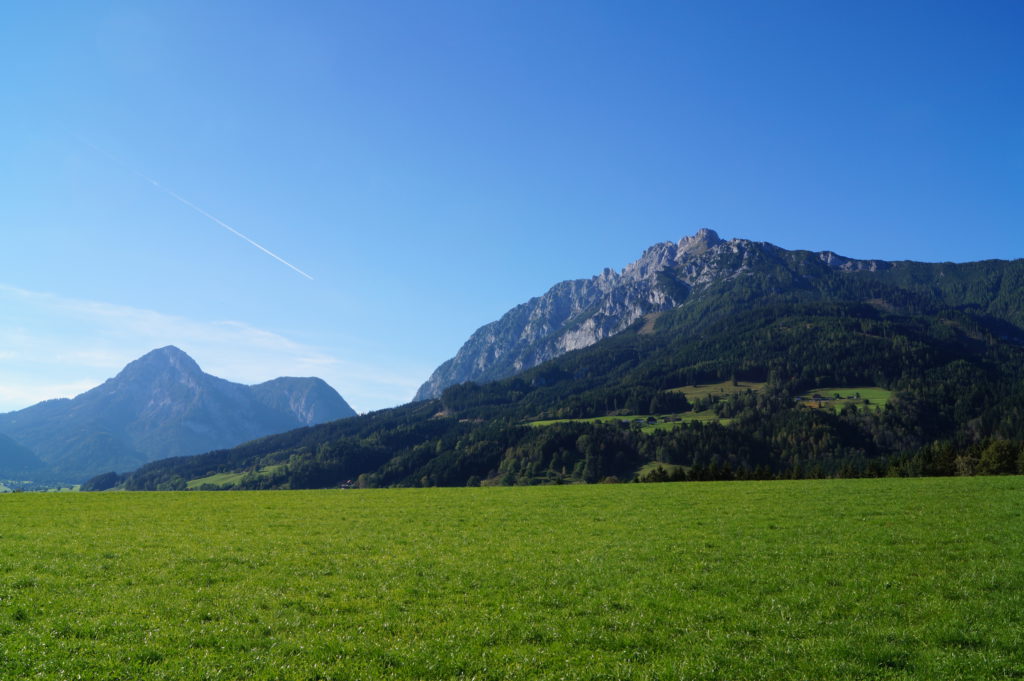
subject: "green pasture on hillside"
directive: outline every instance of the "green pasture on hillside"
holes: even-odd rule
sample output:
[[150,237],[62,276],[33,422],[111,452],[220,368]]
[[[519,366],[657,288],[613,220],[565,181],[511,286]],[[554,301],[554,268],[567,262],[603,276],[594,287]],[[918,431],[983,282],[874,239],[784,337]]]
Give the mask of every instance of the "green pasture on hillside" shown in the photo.
[[911,679],[1003,679],[1024,677],[1024,477],[994,477],[435,489],[55,494],[0,495],[0,679]]
[[187,488],[194,491],[204,485],[214,485],[219,486],[236,484],[244,477],[245,473],[228,472],[230,473],[218,473],[191,480],[187,484]]
[[889,390],[872,386],[863,386],[850,388],[830,387],[816,388],[800,396],[799,400],[806,406],[814,408],[831,408],[838,412],[844,407],[849,405],[871,409],[878,409],[884,407],[888,402],[892,394]]
[[636,471],[636,476],[641,479],[646,475],[654,471],[659,468],[670,474],[674,473],[680,470],[687,470],[689,467],[681,465],[667,463],[655,461],[652,461],[645,464]]
[[[714,422],[726,425],[733,420],[718,417],[711,409],[698,412],[693,411],[671,414],[640,414],[568,419],[551,419],[526,422],[528,426],[540,427],[563,423],[601,423],[638,425],[643,432],[651,432],[657,430],[674,428],[682,424],[697,422],[703,423]],[[647,423],[648,418],[656,419],[654,423]]]
[[[191,490],[198,490],[204,485],[211,485],[217,487],[228,485],[234,485],[241,481],[245,473],[230,472],[228,473],[217,473],[188,481],[187,488]],[[260,468],[257,474],[271,473],[283,467],[279,464],[277,465],[271,465]]]
[[[700,411],[691,411],[679,413],[618,415],[585,418],[553,419],[530,421],[525,425],[536,426],[547,426],[560,423],[581,422],[626,423],[639,425],[644,432],[674,428],[681,424],[697,422],[704,423],[715,422],[724,425],[731,423],[732,419],[719,417],[714,411],[708,409]],[[714,384],[704,384],[672,389],[668,392],[683,392],[690,402],[711,396],[723,399],[735,394],[748,391],[760,391],[765,387],[766,383],[741,382],[726,381]],[[652,417],[658,422],[649,424],[645,422],[648,417]]]
[[764,389],[767,383],[761,382],[733,381],[726,381],[713,384],[700,384],[671,389],[670,392],[683,392],[690,402],[709,397],[723,398],[731,395],[748,391],[758,392]]

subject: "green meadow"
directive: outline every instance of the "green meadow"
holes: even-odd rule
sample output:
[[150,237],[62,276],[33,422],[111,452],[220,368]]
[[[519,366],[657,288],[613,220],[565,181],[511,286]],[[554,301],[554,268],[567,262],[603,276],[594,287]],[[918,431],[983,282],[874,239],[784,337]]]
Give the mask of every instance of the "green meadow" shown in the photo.
[[723,398],[732,395],[749,391],[758,392],[765,388],[766,383],[762,382],[732,381],[726,381],[713,384],[698,384],[671,389],[670,392],[683,392],[691,402],[710,397]]
[[5,494],[0,501],[0,679],[1003,679],[1024,677],[1024,476],[437,489],[51,494]]
[[[205,477],[192,480],[187,483],[188,490],[196,490],[200,489],[205,485],[221,486],[228,485],[233,485],[241,481],[246,474],[244,473],[217,473]],[[270,473],[282,467],[281,465],[270,465],[259,468],[258,473]]]
[[[713,422],[728,426],[733,420],[729,418],[722,418],[709,408],[701,411],[693,411],[671,414],[638,414],[569,419],[553,419],[530,421],[525,424],[537,427],[572,422],[638,423],[643,433],[675,428],[682,424]],[[837,412],[848,406],[873,410],[883,408],[892,396],[891,391],[872,386],[850,388],[832,387],[818,388],[800,395],[797,399],[804,406],[817,409],[831,409]],[[690,386],[672,389],[668,392],[682,392],[690,402],[710,398],[725,400],[734,395],[747,392],[759,392],[765,388],[765,383],[724,381],[719,383]],[[652,415],[657,423],[641,423]],[[197,486],[196,480],[189,487]]]
[[[529,421],[525,425],[536,427],[541,427],[564,423],[618,423],[637,424],[643,432],[652,432],[656,430],[671,429],[683,424],[698,422],[703,423],[715,422],[727,425],[733,420],[720,418],[711,409],[697,412],[693,411],[680,413],[620,415],[570,419],[552,419]],[[654,418],[656,422],[651,424],[646,421],[650,417]]]
[[814,408],[830,408],[838,412],[847,406],[854,406],[859,408],[878,409],[883,408],[888,402],[892,394],[889,390],[872,386],[850,388],[830,387],[817,388],[800,396],[799,400],[806,406]]
[[[710,409],[700,411],[690,411],[679,413],[639,414],[605,416],[585,418],[553,419],[531,421],[524,424],[536,427],[550,426],[554,424],[575,422],[586,423],[637,423],[642,431],[648,433],[658,430],[672,429],[684,424],[697,422],[702,423],[713,422],[728,425],[733,419],[721,418]],[[765,387],[766,383],[740,382],[727,381],[714,384],[704,384],[671,389],[667,392],[682,392],[691,401],[711,397],[723,399],[736,394],[749,391],[757,392]],[[657,423],[645,423],[647,417],[653,417]]]

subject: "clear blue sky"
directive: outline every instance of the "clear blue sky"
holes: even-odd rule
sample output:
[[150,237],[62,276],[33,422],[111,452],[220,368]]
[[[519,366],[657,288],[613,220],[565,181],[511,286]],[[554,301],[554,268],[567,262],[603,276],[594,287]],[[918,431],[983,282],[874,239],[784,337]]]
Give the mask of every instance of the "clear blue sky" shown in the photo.
[[[7,2],[0,11],[0,226],[3,238],[0,266],[0,410],[20,408],[46,397],[74,395],[153,347],[175,343],[207,370],[233,380],[255,382],[281,375],[322,375],[361,412],[400,403],[478,327],[557,282],[624,266],[651,244],[714,227],[724,238],[738,237],[858,257],[957,261],[1024,256],[1024,2],[603,2],[595,1],[154,2]],[[144,179],[144,174],[314,277],[308,280]]]

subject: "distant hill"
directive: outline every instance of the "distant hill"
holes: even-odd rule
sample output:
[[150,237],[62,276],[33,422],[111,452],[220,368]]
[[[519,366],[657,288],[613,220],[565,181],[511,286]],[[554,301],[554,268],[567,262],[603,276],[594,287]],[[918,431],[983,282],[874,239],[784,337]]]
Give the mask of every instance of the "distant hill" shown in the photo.
[[0,477],[9,480],[49,479],[53,477],[53,473],[45,463],[34,455],[32,451],[4,435],[0,434]]
[[[521,305],[487,333],[478,332],[461,352],[475,380],[442,387],[464,375],[456,371],[437,384],[440,396],[342,421],[269,436],[238,447],[156,462],[105,483],[131,489],[320,487],[340,485],[389,486],[594,482],[606,479],[706,479],[886,475],[937,475],[1024,472],[1024,260],[956,264],[854,260],[828,252],[796,251],[702,232],[679,243],[652,246],[627,291],[637,306],[616,307],[620,294],[609,288],[606,309],[628,311],[618,322],[592,310],[581,318],[559,312],[558,296]],[[581,329],[606,329],[606,335],[572,351],[558,344]],[[556,356],[519,370],[506,354],[541,359],[550,349]],[[547,334],[522,319],[550,321]]]
[[49,400],[16,412],[0,414],[0,432],[20,447],[18,456],[6,455],[0,440],[0,477],[11,477],[34,460],[41,461],[56,479],[71,482],[83,480],[102,472],[131,470],[156,459],[192,454],[233,445],[272,433],[356,415],[352,409],[336,391],[319,378],[279,378],[254,386],[239,385],[204,373],[192,358],[176,347],[169,346],[152,351],[127,365],[117,376],[72,399]]

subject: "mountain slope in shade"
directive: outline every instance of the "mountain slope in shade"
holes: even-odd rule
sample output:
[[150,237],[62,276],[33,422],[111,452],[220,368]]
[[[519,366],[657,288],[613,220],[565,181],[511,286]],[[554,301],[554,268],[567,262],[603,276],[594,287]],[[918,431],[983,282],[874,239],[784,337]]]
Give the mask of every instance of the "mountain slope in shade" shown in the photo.
[[52,475],[45,463],[35,456],[31,450],[22,446],[7,436],[0,434],[0,477],[7,479],[49,479]]
[[170,345],[151,352],[127,365],[117,376],[73,399],[50,400],[16,412],[0,415],[0,432],[27,448],[65,480],[81,480],[105,471],[131,469],[155,459],[192,454],[233,445],[272,433],[351,416],[355,413],[339,394],[319,378],[280,378],[254,386],[241,385],[204,373],[189,355]]

